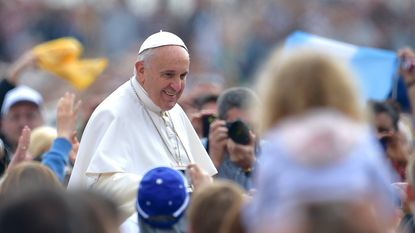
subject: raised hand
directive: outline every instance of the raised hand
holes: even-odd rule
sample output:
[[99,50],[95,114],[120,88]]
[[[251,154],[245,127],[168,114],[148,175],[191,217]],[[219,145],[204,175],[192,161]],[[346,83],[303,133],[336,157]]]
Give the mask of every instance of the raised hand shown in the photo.
[[66,92],[64,96],[60,98],[57,108],[57,131],[58,137],[62,137],[67,139],[68,141],[72,141],[73,136],[76,131],[76,125],[77,115],[80,107],[81,101],[78,101],[75,105],[75,94]]
[[398,51],[398,56],[400,57],[401,61],[401,65],[399,71],[405,83],[408,88],[414,84],[415,84],[415,53],[412,49],[408,48],[405,48]]
[[7,71],[7,80],[15,85],[17,84],[17,80],[23,70],[31,66],[34,66],[36,60],[36,56],[34,54],[31,50],[29,50],[20,57],[13,63],[12,63]]
[[215,115],[215,112],[212,110],[203,110],[198,112],[190,114],[189,118],[197,134],[198,134],[199,138],[203,138],[209,132],[204,132],[203,118],[206,116],[213,115]]
[[32,159],[31,155],[27,152],[30,142],[30,138],[31,132],[30,128],[26,125],[22,130],[22,132],[19,138],[17,148],[15,152],[7,169],[11,169],[17,165],[18,164],[24,161],[32,160]]

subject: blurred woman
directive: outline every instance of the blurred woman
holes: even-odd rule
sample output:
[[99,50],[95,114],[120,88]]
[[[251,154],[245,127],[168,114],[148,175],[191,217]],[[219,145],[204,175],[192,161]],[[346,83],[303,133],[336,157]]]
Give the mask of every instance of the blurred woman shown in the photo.
[[263,132],[276,124],[289,117],[303,115],[310,111],[323,108],[336,110],[353,120],[357,122],[362,122],[366,120],[366,115],[361,97],[359,93],[352,74],[347,68],[335,59],[312,51],[302,50],[292,53],[285,53],[277,51],[266,64],[258,80],[258,93],[264,105],[259,110],[259,117],[261,120]]
[[[363,102],[352,75],[346,67],[337,60],[319,52],[307,50],[290,51],[276,52],[269,60],[260,77],[258,90],[263,106],[258,110],[262,133],[266,142],[262,149],[261,164],[257,173],[257,191],[248,207],[244,208],[244,219],[249,232],[301,232],[305,223],[300,216],[307,215],[306,211],[309,206],[316,206],[318,210],[322,209],[329,210],[333,208],[347,209],[357,204],[362,204],[373,211],[369,212],[376,221],[371,222],[377,224],[370,229],[391,229],[394,215],[394,196],[391,185],[393,178],[390,166],[384,158],[380,147],[369,125]],[[309,214],[306,220],[308,226],[315,224],[318,219]],[[323,218],[322,224],[338,221],[334,215]],[[349,229],[358,229],[358,225]]]

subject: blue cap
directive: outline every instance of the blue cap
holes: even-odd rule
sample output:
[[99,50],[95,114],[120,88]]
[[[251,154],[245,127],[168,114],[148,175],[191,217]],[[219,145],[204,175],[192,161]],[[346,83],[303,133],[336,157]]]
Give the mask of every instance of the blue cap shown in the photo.
[[139,218],[151,226],[156,228],[167,229],[172,227],[176,223],[177,223],[187,208],[189,201],[189,196],[187,189],[188,184],[186,178],[178,171],[168,167],[157,167],[147,172],[143,177],[139,185],[136,206]]

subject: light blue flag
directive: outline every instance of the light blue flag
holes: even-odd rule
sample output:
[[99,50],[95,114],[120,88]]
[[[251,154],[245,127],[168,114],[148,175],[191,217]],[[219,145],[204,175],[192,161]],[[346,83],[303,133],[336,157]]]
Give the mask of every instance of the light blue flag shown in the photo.
[[344,61],[348,64],[357,77],[363,94],[367,98],[377,100],[385,100],[392,88],[398,65],[398,58],[395,52],[391,51],[365,47],[361,47],[325,38],[299,31],[292,33],[286,40],[284,48],[289,49],[303,47],[314,49],[327,52]]

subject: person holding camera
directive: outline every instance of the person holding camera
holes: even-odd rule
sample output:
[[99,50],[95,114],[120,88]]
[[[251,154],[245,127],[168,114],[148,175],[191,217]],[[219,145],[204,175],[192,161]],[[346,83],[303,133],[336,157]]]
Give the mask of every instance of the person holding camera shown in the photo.
[[248,126],[253,124],[248,111],[251,103],[259,101],[254,92],[247,88],[235,87],[224,91],[219,97],[217,102],[218,108],[218,118],[211,123],[208,137],[206,142],[209,154],[215,166],[218,170],[217,178],[223,178],[231,180],[237,183],[247,190],[252,189],[252,180],[251,175],[256,163],[258,149],[256,136]]
[[372,102],[371,105],[374,116],[374,126],[376,129],[376,135],[382,147],[386,156],[390,161],[396,171],[399,175],[402,180],[405,180],[406,175],[405,174],[407,160],[409,156],[410,152],[405,148],[407,143],[404,137],[404,133],[402,131],[405,126],[401,121],[399,113],[387,102]]

